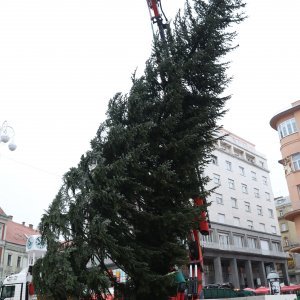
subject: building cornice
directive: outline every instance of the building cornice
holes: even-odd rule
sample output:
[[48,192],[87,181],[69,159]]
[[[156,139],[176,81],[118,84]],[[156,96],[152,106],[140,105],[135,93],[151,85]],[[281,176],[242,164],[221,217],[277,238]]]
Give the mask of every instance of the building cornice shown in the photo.
[[300,109],[300,104],[299,104],[279,113],[272,117],[270,121],[270,125],[273,129],[277,131],[277,126],[276,126],[278,121],[284,117],[297,111]]

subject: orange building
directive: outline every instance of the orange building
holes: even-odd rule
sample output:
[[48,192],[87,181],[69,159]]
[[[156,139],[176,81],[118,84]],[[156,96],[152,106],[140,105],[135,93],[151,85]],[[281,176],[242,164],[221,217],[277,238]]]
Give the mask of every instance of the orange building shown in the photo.
[[[292,107],[276,115],[269,121],[272,128],[278,131],[280,141],[282,158],[279,162],[283,165],[285,173],[292,209],[284,215],[284,218],[295,223],[296,233],[298,241],[300,241],[300,100],[292,103]],[[300,253],[300,247],[294,247],[290,252]]]

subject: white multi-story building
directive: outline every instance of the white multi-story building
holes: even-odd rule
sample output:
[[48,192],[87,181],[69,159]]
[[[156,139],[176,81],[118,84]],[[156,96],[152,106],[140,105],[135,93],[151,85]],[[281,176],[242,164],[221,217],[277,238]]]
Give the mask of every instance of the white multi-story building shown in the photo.
[[266,276],[271,269],[275,269],[282,277],[284,282],[288,284],[287,261],[287,255],[282,251],[281,239],[272,190],[266,158],[255,150],[255,146],[249,142],[223,129],[219,135],[226,135],[223,139],[219,140],[211,162],[204,171],[211,179],[207,188],[216,188],[206,200],[211,203],[208,209],[211,226],[211,235],[203,236],[204,254],[205,283],[232,282],[235,287],[254,287],[267,284]]

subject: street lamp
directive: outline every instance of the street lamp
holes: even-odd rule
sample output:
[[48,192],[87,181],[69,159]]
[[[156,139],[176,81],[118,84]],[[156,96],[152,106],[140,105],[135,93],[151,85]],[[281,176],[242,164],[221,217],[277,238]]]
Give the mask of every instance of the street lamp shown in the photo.
[[272,270],[267,276],[267,279],[269,286],[271,294],[272,295],[276,295],[280,294],[280,279],[279,275],[276,271]]
[[10,151],[14,151],[17,147],[15,143],[14,142],[14,138],[15,134],[14,129],[10,126],[8,124],[5,120],[0,128],[0,142],[7,143],[9,142],[8,147]]

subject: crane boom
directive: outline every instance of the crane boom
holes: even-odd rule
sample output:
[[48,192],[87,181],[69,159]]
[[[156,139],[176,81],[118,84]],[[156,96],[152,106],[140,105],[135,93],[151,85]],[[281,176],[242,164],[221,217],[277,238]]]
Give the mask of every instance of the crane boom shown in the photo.
[[166,40],[165,33],[166,28],[167,30],[168,25],[168,21],[162,9],[160,0],[146,0],[148,7],[150,16],[152,23],[153,24],[157,24],[159,31],[160,36],[163,42],[164,41]]

